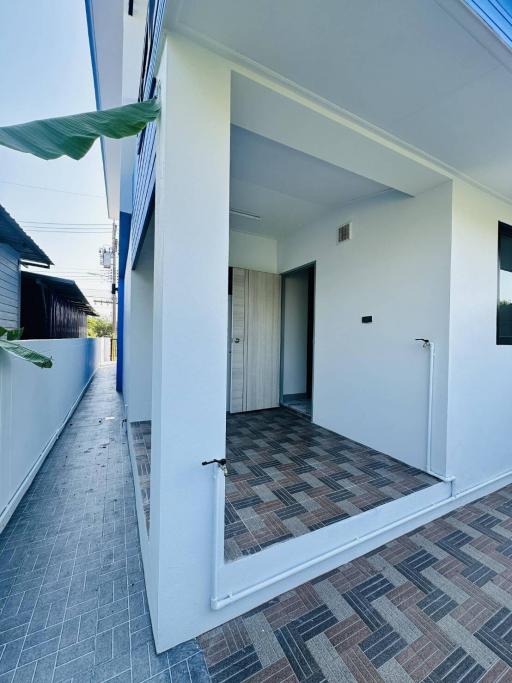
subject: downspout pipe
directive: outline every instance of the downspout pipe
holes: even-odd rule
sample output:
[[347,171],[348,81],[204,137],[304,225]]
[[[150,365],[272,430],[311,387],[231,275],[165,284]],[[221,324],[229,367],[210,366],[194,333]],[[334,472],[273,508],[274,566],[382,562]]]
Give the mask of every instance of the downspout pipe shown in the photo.
[[423,342],[423,348],[429,348],[429,369],[428,394],[427,434],[426,459],[426,470],[430,475],[439,476],[432,472],[432,426],[433,404],[433,384],[434,376],[435,354],[435,343],[428,339],[424,338],[418,338],[414,341],[419,341]]
[[429,339],[423,338],[416,338],[415,341],[419,341],[423,343],[423,348],[429,349],[429,368],[428,391],[427,426],[426,461],[426,466],[425,471],[432,476],[452,484],[452,495],[453,491],[455,478],[442,475],[432,469],[432,431],[433,415],[434,393],[434,381],[435,367],[436,347],[434,342]]

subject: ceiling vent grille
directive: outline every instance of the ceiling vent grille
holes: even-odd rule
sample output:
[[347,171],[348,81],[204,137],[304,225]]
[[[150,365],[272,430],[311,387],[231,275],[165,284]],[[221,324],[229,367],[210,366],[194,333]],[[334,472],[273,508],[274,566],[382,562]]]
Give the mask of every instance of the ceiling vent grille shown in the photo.
[[341,243],[351,239],[352,237],[352,223],[345,223],[337,228],[337,244]]

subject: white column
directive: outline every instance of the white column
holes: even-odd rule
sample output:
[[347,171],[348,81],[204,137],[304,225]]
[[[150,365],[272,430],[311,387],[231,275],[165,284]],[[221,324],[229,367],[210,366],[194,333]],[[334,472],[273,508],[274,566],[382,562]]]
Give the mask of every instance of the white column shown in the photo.
[[127,344],[125,348],[125,357],[124,394],[127,407],[127,418],[129,422],[151,420],[152,380],[152,351],[153,339],[152,335],[153,311],[154,267],[153,261],[154,221],[151,219],[135,270],[131,270],[130,258],[127,266],[128,276],[125,280],[125,287],[128,291],[129,310],[125,312],[125,325]]
[[214,513],[214,483],[212,466],[202,467],[201,460],[225,457],[227,293],[229,236],[230,85],[230,71],[223,61],[179,37],[169,36],[166,40],[159,76],[162,107],[157,150],[153,374],[153,402],[150,551],[151,561],[146,576],[157,649],[162,651],[202,632],[209,627],[213,563]]

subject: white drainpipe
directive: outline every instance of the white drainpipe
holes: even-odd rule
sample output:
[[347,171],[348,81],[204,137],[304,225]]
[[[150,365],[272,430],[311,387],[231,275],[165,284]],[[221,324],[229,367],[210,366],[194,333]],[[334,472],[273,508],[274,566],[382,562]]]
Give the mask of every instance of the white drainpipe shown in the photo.
[[432,471],[431,463],[432,457],[432,426],[433,404],[433,389],[434,375],[435,353],[435,343],[428,339],[420,338],[415,340],[423,342],[423,348],[429,348],[429,371],[428,396],[427,436],[426,459],[426,471],[435,476],[440,476],[433,472]]
[[449,481],[452,485],[452,496],[453,494],[455,477],[447,477],[432,470],[432,427],[433,413],[434,391],[435,352],[436,353],[435,343],[429,339],[421,338],[415,340],[423,342],[423,348],[429,348],[429,370],[428,393],[427,435],[426,456],[426,472],[431,475],[443,481]]

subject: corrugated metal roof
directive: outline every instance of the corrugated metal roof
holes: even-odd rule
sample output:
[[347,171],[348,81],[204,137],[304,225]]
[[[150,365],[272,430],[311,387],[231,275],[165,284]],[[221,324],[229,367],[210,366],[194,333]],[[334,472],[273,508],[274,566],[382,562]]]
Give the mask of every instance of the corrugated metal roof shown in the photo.
[[50,259],[43,251],[24,231],[5,209],[0,204],[0,243],[5,243],[20,254],[20,260],[47,266],[54,265]]
[[59,296],[66,300],[71,304],[88,315],[97,317],[98,315],[78,286],[74,280],[66,279],[34,272],[22,271],[21,275],[22,279],[31,279],[37,283],[52,290]]

